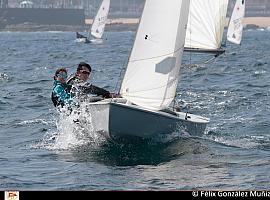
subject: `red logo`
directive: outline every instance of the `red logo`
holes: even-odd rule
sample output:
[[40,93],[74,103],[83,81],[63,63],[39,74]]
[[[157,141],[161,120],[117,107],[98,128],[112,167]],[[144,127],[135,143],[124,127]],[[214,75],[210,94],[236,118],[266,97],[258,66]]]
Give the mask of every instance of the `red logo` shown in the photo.
[[5,200],[19,200],[19,191],[5,191]]

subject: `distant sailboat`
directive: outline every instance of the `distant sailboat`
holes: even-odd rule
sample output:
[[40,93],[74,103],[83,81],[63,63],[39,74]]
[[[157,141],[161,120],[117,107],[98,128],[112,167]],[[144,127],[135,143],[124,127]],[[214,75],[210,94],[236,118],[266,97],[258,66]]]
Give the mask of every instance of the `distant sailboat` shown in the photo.
[[227,36],[227,40],[235,44],[241,44],[243,28],[243,21],[242,23],[245,13],[245,0],[236,0],[236,1],[229,24],[228,29]]
[[95,17],[89,33],[89,36],[87,37],[77,33],[76,34],[77,41],[82,42],[88,43],[91,42],[102,42],[102,38],[107,20],[108,15],[110,6],[110,0],[103,0]]
[[221,47],[224,29],[228,4],[229,0],[190,0],[190,4],[189,13],[185,43],[185,51],[188,51],[200,53],[211,53],[219,55],[225,52]]
[[79,42],[83,42],[87,43],[90,42],[87,37],[77,32],[76,33],[76,41]]
[[109,137],[135,136],[143,138],[152,137],[161,134],[169,134],[173,132],[185,131],[192,135],[202,135],[209,121],[207,118],[184,112],[176,111],[171,105],[176,95],[176,90],[178,82],[185,39],[190,0],[172,0],[168,1],[160,0],[146,0],[133,46],[122,82],[120,90],[121,98],[108,99],[88,104],[91,114],[95,131],[100,132]]

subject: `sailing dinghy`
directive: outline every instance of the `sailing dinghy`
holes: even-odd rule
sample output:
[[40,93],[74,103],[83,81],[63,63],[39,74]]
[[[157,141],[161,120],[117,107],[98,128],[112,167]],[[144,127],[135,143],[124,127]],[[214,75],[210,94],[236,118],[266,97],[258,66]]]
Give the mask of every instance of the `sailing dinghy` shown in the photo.
[[93,43],[102,43],[102,38],[107,20],[108,15],[110,6],[110,0],[103,0],[94,19],[93,23],[89,32],[89,36],[87,37],[82,35],[78,33],[76,33],[76,40],[79,42],[83,42],[88,43],[92,42]]
[[172,0],[168,1],[160,0],[146,0],[133,46],[122,82],[120,89],[121,98],[106,99],[101,101],[88,103],[92,118],[92,124],[95,131],[103,134],[108,137],[115,137],[136,136],[142,138],[147,138],[156,136],[160,134],[169,134],[173,132],[185,131],[191,135],[201,135],[204,133],[206,126],[209,122],[208,118],[188,113],[177,111],[170,107],[176,95],[176,89],[179,78],[182,56],[184,48],[190,0]]
[[236,0],[236,1],[229,24],[228,29],[227,36],[227,40],[235,44],[241,44],[243,28],[243,21],[242,23],[245,13],[245,0]]

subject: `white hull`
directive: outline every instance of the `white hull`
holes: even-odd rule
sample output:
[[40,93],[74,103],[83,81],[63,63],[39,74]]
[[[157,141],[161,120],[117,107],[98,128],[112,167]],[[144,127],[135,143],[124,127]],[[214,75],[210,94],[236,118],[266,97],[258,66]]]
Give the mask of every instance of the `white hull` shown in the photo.
[[203,117],[190,114],[186,115],[186,113],[180,112],[151,111],[135,105],[130,105],[123,103],[124,99],[114,99],[113,101],[107,100],[102,101],[93,103],[89,103],[89,110],[91,113],[93,126],[95,131],[104,135],[110,138],[116,137],[135,136],[142,138],[148,138],[156,136],[162,134],[169,134],[175,132],[184,131],[193,136],[199,136],[203,134],[205,130],[206,126],[209,121],[208,119]]
[[90,40],[86,38],[76,38],[76,42],[79,43],[89,43],[98,44],[102,44],[103,43],[103,39],[96,38],[98,39],[95,38]]
[[76,41],[78,43],[89,43],[90,41],[86,38],[76,38],[75,42]]
[[103,43],[103,39],[99,38],[93,38],[95,39],[91,39],[90,42],[94,44],[102,44]]

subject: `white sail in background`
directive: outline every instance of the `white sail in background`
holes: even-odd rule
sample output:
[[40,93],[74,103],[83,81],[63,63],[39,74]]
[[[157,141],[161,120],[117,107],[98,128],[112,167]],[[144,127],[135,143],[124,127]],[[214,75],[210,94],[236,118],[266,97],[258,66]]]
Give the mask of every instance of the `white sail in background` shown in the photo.
[[105,26],[107,21],[107,17],[109,12],[110,2],[110,0],[103,0],[98,11],[91,28],[91,35],[95,37],[96,38],[101,38],[103,34]]
[[169,106],[175,96],[177,84],[179,79],[179,74],[184,46],[185,40],[186,28],[188,16],[190,0],[172,0],[168,1],[162,0],[146,0],[140,23],[138,29],[132,51],[129,60],[124,78],[121,86],[120,93],[123,97],[133,103],[143,107],[155,110],[160,110]]
[[228,29],[227,36],[227,40],[231,42],[236,44],[240,44],[242,39],[243,25],[242,21],[243,21],[244,16],[245,12],[245,0],[236,0],[236,1],[232,14],[229,24]]
[[212,50],[219,49],[221,45],[224,29],[228,4],[228,0],[190,0],[189,18],[188,21],[186,37],[185,42],[185,48],[203,49]]

